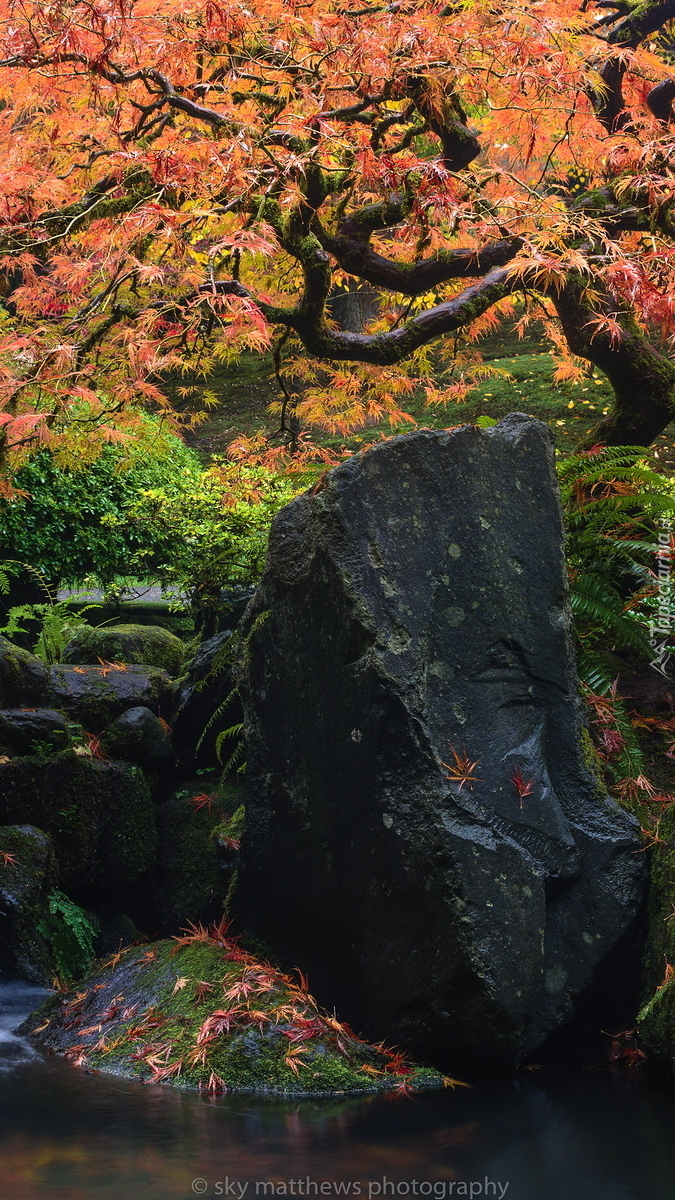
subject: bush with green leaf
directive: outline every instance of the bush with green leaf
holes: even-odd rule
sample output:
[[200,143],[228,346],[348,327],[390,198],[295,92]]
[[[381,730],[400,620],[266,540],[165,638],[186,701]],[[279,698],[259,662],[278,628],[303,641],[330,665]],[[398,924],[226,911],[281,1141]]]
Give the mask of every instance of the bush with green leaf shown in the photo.
[[262,466],[250,466],[221,460],[196,475],[186,476],[180,489],[158,486],[144,490],[135,500],[129,502],[120,518],[105,518],[112,527],[118,519],[132,524],[145,542],[132,558],[138,578],[157,577],[164,587],[170,587],[187,596],[193,608],[202,612],[217,603],[222,589],[257,582],[264,566],[270,522],[276,512],[308,485],[305,476],[277,474]]
[[[26,495],[12,501],[0,500],[0,541],[5,559],[17,559],[38,569],[51,587],[80,585],[89,576],[104,587],[117,579],[134,576],[133,555],[148,549],[158,558],[172,553],[173,539],[167,530],[129,519],[129,509],[145,490],[158,488],[169,497],[196,486],[203,470],[197,457],[181,440],[163,429],[159,422],[146,415],[135,440],[124,445],[110,444],[92,461],[63,465],[48,449],[39,450],[18,470],[15,483]],[[157,539],[151,546],[147,543],[151,534]]]

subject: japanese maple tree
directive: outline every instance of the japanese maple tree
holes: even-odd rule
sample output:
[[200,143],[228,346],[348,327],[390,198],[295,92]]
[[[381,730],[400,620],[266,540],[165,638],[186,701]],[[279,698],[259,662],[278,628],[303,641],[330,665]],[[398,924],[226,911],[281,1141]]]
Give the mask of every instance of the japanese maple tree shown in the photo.
[[[96,439],[127,436],[144,404],[174,417],[159,380],[170,370],[232,360],[244,349],[273,349],[282,387],[281,426],[295,419],[339,431],[388,414],[400,421],[411,389],[425,387],[429,403],[460,399],[482,370],[475,339],[509,315],[543,320],[559,359],[559,378],[572,377],[592,362],[612,383],[616,403],[592,433],[593,442],[648,444],[674,416],[675,364],[672,360],[675,233],[674,163],[675,0],[395,0],[0,0],[0,259],[5,304],[0,329],[0,417],[3,472],[41,441],[66,439],[71,452],[89,452]],[[361,332],[341,328],[332,318],[335,289],[376,288],[379,300]]]

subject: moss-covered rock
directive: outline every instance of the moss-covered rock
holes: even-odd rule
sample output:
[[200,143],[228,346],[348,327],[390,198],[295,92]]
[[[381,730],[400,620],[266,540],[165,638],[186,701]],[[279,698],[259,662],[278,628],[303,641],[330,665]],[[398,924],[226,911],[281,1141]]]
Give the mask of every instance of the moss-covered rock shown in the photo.
[[300,1095],[382,1091],[399,1088],[440,1086],[444,1080],[434,1071],[416,1068],[399,1055],[364,1043],[334,1018],[322,1013],[304,987],[241,949],[222,926],[196,930],[184,939],[158,942],[147,948],[134,948],[113,956],[109,964],[93,972],[74,993],[49,1001],[22,1027],[48,1047],[90,1069],[214,1093],[226,1091]]
[[150,770],[163,771],[171,768],[176,763],[169,728],[166,723],[144,706],[139,706],[127,710],[114,720],[106,729],[100,739],[101,750],[107,757],[135,763]]
[[55,961],[51,949],[39,927],[48,914],[49,895],[52,885],[54,863],[50,840],[41,830],[29,825],[12,825],[0,828],[0,969],[35,984],[50,984],[55,972]]
[[69,664],[96,664],[100,659],[108,662],[140,664],[162,668],[171,676],[178,675],[184,662],[186,650],[184,642],[168,630],[161,627],[132,624],[122,624],[110,627],[81,629],[65,648],[61,660]]
[[83,888],[115,892],[119,897],[138,880],[153,862],[156,837],[151,797],[142,772],[131,764],[99,761],[69,751],[50,757],[28,756],[0,764],[0,821],[8,823],[30,823],[47,832],[52,838],[58,862],[57,883],[66,891],[75,895]]
[[186,784],[169,800],[158,808],[156,813],[158,840],[155,897],[155,925],[163,934],[176,933],[189,922],[208,922],[221,916],[234,865],[231,855],[224,854],[216,833],[224,822],[228,822],[241,801],[241,791],[224,785],[212,787],[205,793],[203,785]]
[[157,667],[136,665],[124,666],[72,666],[60,664],[50,670],[50,702],[55,708],[63,711],[91,732],[98,734],[123,712],[131,708],[142,706],[165,718],[170,716],[174,701],[173,685],[167,673]]
[[641,1049],[662,1066],[667,1068],[675,1078],[675,983],[671,980],[659,986],[638,1016],[638,1030]]
[[68,747],[71,742],[71,727],[66,717],[56,710],[44,708],[36,708],[0,709],[0,753],[12,756],[38,753],[55,753]]
[[42,662],[26,650],[14,645],[3,637],[0,637],[0,708],[7,708],[38,705],[43,704],[48,688],[48,674],[46,668]]

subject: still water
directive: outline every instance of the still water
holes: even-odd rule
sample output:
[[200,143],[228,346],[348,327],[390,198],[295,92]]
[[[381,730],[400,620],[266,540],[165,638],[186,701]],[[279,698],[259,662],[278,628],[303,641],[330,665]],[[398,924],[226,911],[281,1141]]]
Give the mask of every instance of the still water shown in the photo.
[[376,1098],[323,1101],[277,1101],[238,1097],[207,1099],[167,1088],[92,1075],[56,1059],[47,1059],[11,1032],[42,994],[21,984],[0,984],[0,1200],[188,1200],[196,1195],[252,1200],[262,1195],[351,1196],[364,1200],[406,1196],[497,1198],[501,1200],[675,1200],[675,1096],[600,1075],[539,1072],[479,1082],[471,1088],[390,1099]]

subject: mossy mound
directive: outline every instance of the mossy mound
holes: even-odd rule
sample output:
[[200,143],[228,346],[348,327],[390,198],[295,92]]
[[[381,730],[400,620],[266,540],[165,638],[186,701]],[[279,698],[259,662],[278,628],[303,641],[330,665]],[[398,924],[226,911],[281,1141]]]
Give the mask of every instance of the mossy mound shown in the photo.
[[348,1028],[321,1011],[303,986],[241,949],[224,924],[209,928],[195,927],[187,936],[121,952],[87,977],[77,990],[46,1002],[22,1028],[51,1049],[87,1068],[150,1082],[166,1083],[213,1094],[227,1091],[286,1095],[337,1094],[442,1086],[444,1080],[437,1072],[411,1065],[401,1055],[360,1041]]
[[122,624],[103,628],[82,628],[65,648],[61,660],[69,664],[95,664],[102,660],[109,662],[140,664],[162,668],[171,676],[178,675],[183,665],[186,649],[184,642],[168,630],[161,627],[132,624]]

